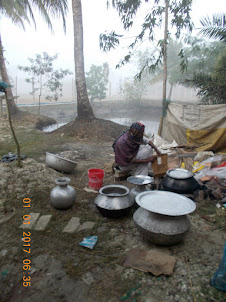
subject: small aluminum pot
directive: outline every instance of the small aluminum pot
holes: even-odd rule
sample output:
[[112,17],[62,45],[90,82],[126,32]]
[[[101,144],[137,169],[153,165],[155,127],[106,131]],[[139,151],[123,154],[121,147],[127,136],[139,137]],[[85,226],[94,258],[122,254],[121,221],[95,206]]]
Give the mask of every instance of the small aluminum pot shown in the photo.
[[187,170],[178,168],[176,169],[172,169],[167,171],[166,175],[162,181],[160,186],[162,190],[169,191],[181,194],[192,194],[195,190],[199,188],[200,186],[196,179],[193,177],[193,173]]
[[99,194],[96,198],[94,202],[95,202],[97,208],[102,215],[109,218],[120,218],[126,216],[130,211],[134,203],[134,199],[133,201],[129,194],[129,190],[126,186],[118,185],[108,185],[103,187],[99,190]]

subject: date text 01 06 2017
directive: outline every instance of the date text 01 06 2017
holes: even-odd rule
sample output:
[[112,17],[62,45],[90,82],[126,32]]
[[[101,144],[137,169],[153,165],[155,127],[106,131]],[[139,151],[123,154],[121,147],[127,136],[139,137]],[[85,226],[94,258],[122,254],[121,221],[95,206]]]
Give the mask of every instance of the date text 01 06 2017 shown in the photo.
[[[23,275],[24,273],[23,280],[23,285],[24,287],[31,286],[31,276],[29,276],[31,267],[30,265],[31,263],[30,259],[24,259],[23,262]],[[26,255],[31,253],[31,232],[26,231],[25,233],[23,230],[23,239],[22,237],[23,245],[23,252],[27,254]],[[32,201],[28,198],[24,198],[23,201],[23,208],[29,208],[31,207],[30,203]],[[23,224],[25,225],[30,224],[31,215],[23,215]]]

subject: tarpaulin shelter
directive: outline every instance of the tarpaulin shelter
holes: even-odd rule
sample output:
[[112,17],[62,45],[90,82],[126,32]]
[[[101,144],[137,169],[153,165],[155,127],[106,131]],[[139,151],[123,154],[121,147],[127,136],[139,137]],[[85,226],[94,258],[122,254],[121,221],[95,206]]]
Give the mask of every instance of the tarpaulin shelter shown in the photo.
[[167,109],[166,116],[163,121],[163,125],[161,135],[162,137],[170,142],[174,140],[180,145],[185,144],[198,146],[195,150],[200,151],[209,150],[215,152],[222,153],[226,153],[226,104],[212,105],[182,104],[174,103],[170,103]]

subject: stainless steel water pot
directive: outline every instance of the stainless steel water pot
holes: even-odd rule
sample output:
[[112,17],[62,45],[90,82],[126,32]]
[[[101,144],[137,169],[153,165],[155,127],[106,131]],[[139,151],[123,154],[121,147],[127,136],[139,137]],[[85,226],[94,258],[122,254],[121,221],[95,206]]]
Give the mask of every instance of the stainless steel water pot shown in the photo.
[[108,185],[103,187],[99,190],[99,194],[96,198],[94,202],[95,202],[97,208],[103,216],[110,218],[119,218],[124,216],[128,214],[132,207],[134,203],[132,199],[129,194],[129,190],[126,186],[118,185]]
[[134,176],[131,176],[127,178],[127,181],[132,184],[136,185],[135,187],[130,190],[130,194],[131,198],[135,201],[135,206],[138,207],[138,206],[136,203],[136,199],[135,199],[137,195],[141,193],[146,191],[150,191],[150,189],[147,185],[153,182],[154,180],[154,178],[149,176],[143,175],[138,175]]
[[72,207],[76,200],[76,193],[75,189],[71,186],[69,185],[70,179],[71,178],[65,177],[60,177],[56,179],[55,182],[57,186],[53,188],[50,194],[51,205],[57,209],[65,210],[71,207]]

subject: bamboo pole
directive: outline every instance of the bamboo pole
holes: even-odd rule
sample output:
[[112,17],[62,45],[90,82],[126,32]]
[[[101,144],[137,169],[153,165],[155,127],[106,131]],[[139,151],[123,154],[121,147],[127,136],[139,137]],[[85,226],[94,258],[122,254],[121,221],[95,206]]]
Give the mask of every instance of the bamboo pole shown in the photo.
[[14,130],[12,123],[10,111],[8,101],[7,91],[5,90],[6,105],[7,109],[7,113],[10,126],[12,134],[13,134],[13,137],[16,144],[17,152],[17,166],[21,168],[22,166],[22,164],[20,154],[20,146],[15,133]]
[[168,15],[169,1],[167,0],[165,0],[165,20],[164,39],[164,44],[163,63],[164,70],[163,79],[163,89],[162,108],[162,115],[160,119],[159,127],[158,131],[158,135],[161,136],[162,129],[163,125],[164,115],[165,106],[166,98],[166,94],[167,76],[167,48],[168,30]]

